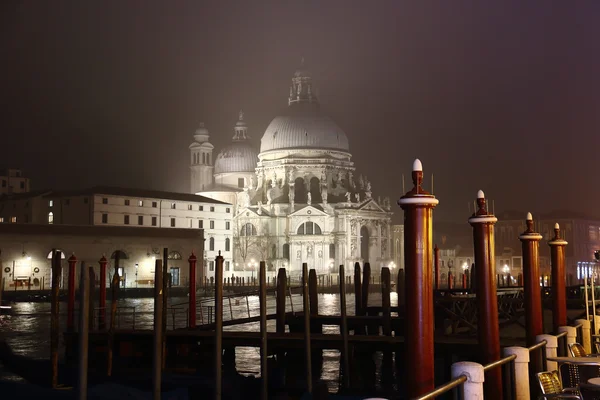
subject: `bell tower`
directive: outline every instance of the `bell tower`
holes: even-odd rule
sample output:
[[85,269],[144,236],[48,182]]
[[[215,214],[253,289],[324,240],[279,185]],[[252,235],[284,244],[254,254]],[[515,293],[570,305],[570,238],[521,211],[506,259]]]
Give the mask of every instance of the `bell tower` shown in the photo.
[[190,189],[191,193],[195,194],[209,189],[213,182],[213,173],[214,169],[213,156],[213,151],[214,147],[209,141],[209,131],[205,128],[204,123],[200,123],[200,125],[194,134],[194,142],[189,146],[190,155],[191,184]]

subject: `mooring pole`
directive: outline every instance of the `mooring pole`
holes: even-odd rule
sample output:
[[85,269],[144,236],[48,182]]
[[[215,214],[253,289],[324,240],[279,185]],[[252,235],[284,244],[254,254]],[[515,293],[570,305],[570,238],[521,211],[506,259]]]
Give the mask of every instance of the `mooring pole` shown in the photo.
[[[500,345],[496,282],[494,225],[497,221],[496,217],[487,211],[484,192],[480,190],[477,195],[477,209],[468,221],[473,228],[474,250],[474,259],[477,269],[472,286],[477,286],[476,299],[478,318],[478,328],[479,350],[483,364],[488,364],[501,359]],[[484,387],[486,396],[490,398],[502,398],[503,385],[501,369],[497,368],[486,372]]]
[[118,250],[115,255],[115,270],[112,281],[111,315],[109,329],[108,342],[107,363],[107,376],[112,376],[113,357],[114,345],[114,331],[116,327],[116,318],[118,299],[118,289],[120,284],[119,269],[120,253]]
[[58,386],[58,365],[59,331],[59,289],[61,274],[61,252],[53,248],[52,255],[52,277],[51,308],[51,359],[52,377],[51,381],[53,389]]
[[189,315],[188,318],[188,322],[189,328],[196,328],[196,268],[197,258],[193,251],[188,259],[189,267],[189,302],[188,311]]
[[399,199],[398,203],[405,213],[405,232],[404,239],[406,279],[406,327],[405,341],[406,355],[405,359],[407,379],[407,393],[409,398],[417,397],[434,389],[434,323],[433,280],[431,275],[433,271],[432,236],[432,212],[439,202],[435,197],[427,192],[422,188],[423,174],[421,162],[417,159],[413,164],[412,180],[414,188]]
[[261,344],[261,381],[262,385],[261,396],[262,400],[268,400],[268,371],[267,364],[268,360],[267,339],[267,304],[266,269],[266,265],[264,261],[261,261],[259,268],[259,276],[260,290],[259,294],[260,308],[260,322]]
[[350,388],[350,365],[349,361],[350,359],[348,339],[348,329],[347,320],[346,303],[345,276],[344,265],[339,265],[339,278],[340,302],[341,322],[341,326],[340,328],[343,341],[343,352],[342,356],[343,364],[343,381],[345,388]]
[[162,336],[162,352],[163,352],[161,360],[162,360],[162,365],[163,371],[166,366],[166,333],[167,329],[168,309],[169,282],[168,263],[168,248],[164,248],[163,251],[163,289],[163,304],[162,302],[163,309],[162,332],[164,333]]
[[[309,269],[309,295],[310,311],[311,317],[318,316],[318,287],[316,271],[315,269]],[[311,324],[311,333],[322,333],[321,325],[316,322]]]
[[162,322],[164,317],[162,304],[163,302],[163,287],[162,260],[155,260],[154,310],[154,320],[153,355],[153,400],[161,400],[161,389],[163,345],[162,337],[164,332],[162,330],[163,325]]
[[99,312],[98,329],[103,331],[106,327],[106,272],[108,260],[106,258],[104,254],[99,261],[100,268],[99,279],[99,291],[100,289],[99,298]]
[[566,292],[566,284],[565,253],[567,242],[561,238],[560,231],[560,226],[556,222],[554,229],[554,237],[548,243],[551,253],[552,278],[553,308],[553,332],[558,334],[558,327],[567,325]]
[[220,400],[222,395],[222,356],[223,346],[222,342],[223,324],[223,258],[219,250],[218,256],[216,258],[215,281],[215,399]]
[[89,333],[89,321],[90,317],[89,312],[89,301],[90,297],[89,288],[89,279],[90,275],[86,267],[84,262],[81,262],[80,275],[80,283],[79,287],[80,295],[80,308],[79,312],[80,316],[79,321],[79,372],[79,400],[85,400],[87,396],[88,370],[88,355]]
[[69,269],[68,284],[68,294],[67,317],[67,332],[74,332],[74,317],[75,295],[75,271],[77,259],[73,253],[68,260]]
[[302,276],[303,298],[304,330],[305,352],[306,371],[307,389],[308,393],[312,393],[312,377],[311,344],[310,321],[310,308],[309,301],[308,278],[308,270],[307,263],[302,263],[303,272]]
[[388,267],[383,267],[381,273],[381,280],[382,302],[382,322],[383,334],[387,336],[391,336],[392,331],[391,324],[391,301],[390,297],[391,285],[391,278],[390,271]]
[[543,324],[540,283],[539,262],[539,242],[543,237],[533,230],[534,225],[531,213],[528,212],[526,222],[527,230],[518,237],[522,243],[523,269],[524,281],[525,310],[526,328],[526,346],[534,346],[536,342],[536,336],[543,334]]

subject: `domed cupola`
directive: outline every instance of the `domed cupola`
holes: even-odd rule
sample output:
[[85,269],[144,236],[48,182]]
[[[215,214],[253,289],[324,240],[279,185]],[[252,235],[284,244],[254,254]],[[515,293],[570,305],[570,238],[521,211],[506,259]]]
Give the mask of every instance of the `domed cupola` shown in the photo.
[[244,114],[240,111],[238,120],[234,128],[235,133],[230,144],[224,147],[217,157],[215,163],[215,175],[226,173],[254,172],[258,159],[258,154],[256,150],[249,140],[246,123],[243,118]]
[[311,74],[304,66],[304,59],[302,65],[293,75],[288,100],[288,107],[283,113],[273,119],[267,128],[261,140],[260,153],[291,149],[310,149],[333,150],[349,153],[349,144],[346,135],[339,126],[321,111],[313,85]]

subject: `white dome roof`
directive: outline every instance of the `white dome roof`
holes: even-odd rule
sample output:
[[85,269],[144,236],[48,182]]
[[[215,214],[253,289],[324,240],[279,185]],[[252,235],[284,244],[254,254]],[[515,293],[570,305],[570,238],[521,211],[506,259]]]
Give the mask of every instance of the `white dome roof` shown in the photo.
[[235,141],[223,148],[223,149],[217,156],[215,163],[214,174],[236,172],[254,172],[258,161],[258,154],[254,147],[248,141]]
[[318,104],[312,103],[297,103],[289,106],[285,114],[274,118],[267,128],[261,140],[260,153],[278,149],[303,149],[307,148],[340,150],[349,153],[349,144],[345,133],[327,116],[320,111]]

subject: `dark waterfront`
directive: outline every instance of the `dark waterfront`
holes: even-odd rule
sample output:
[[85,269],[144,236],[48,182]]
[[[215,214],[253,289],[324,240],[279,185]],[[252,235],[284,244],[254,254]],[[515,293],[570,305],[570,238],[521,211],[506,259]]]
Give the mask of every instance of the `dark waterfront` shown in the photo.
[[[0,315],[0,334],[17,354],[39,359],[48,358],[50,354],[50,302],[19,302],[12,304],[14,315]],[[326,382],[330,393],[336,393],[339,389],[340,352],[336,350],[324,350],[322,368],[320,372],[321,379]],[[258,348],[248,347],[236,347],[236,371],[242,375],[260,377],[260,353]],[[119,301],[119,307],[134,307],[136,311],[135,322],[135,329],[151,329],[153,321],[153,298],[142,298],[140,299],[123,299]],[[242,318],[247,316],[249,307],[250,315],[259,315],[259,296],[249,296],[248,306],[243,297],[238,304],[233,300],[231,308],[234,318]],[[340,309],[339,294],[320,294],[319,299],[319,315],[339,315]],[[234,331],[259,332],[258,322],[229,327],[225,327],[224,331]],[[120,328],[131,329],[133,325],[133,317],[126,308],[118,321]],[[375,353],[374,357],[376,369],[376,388],[381,389],[381,375],[382,357],[381,353]],[[0,362],[0,381],[21,381],[22,379],[6,370]],[[60,319],[61,333],[66,329],[67,313],[67,302],[60,302]],[[175,328],[182,327],[186,324],[186,313],[175,313]],[[377,306],[381,304],[381,293],[369,293],[369,305]],[[354,315],[354,295],[348,292],[347,297],[348,315]],[[293,295],[293,309],[298,312],[302,306],[302,295]],[[339,327],[323,325],[323,334],[339,334]],[[169,298],[169,305],[187,302],[187,297]],[[275,309],[275,300],[269,297],[267,311],[272,314]],[[225,322],[230,318],[229,304],[225,301],[224,316]],[[171,330],[173,326],[173,314],[169,312],[167,329]],[[267,321],[269,332],[274,332],[276,320]],[[391,292],[392,305],[397,305],[397,293]],[[64,358],[64,341],[61,335],[60,350]],[[292,311],[292,306],[288,299],[285,310]]]

